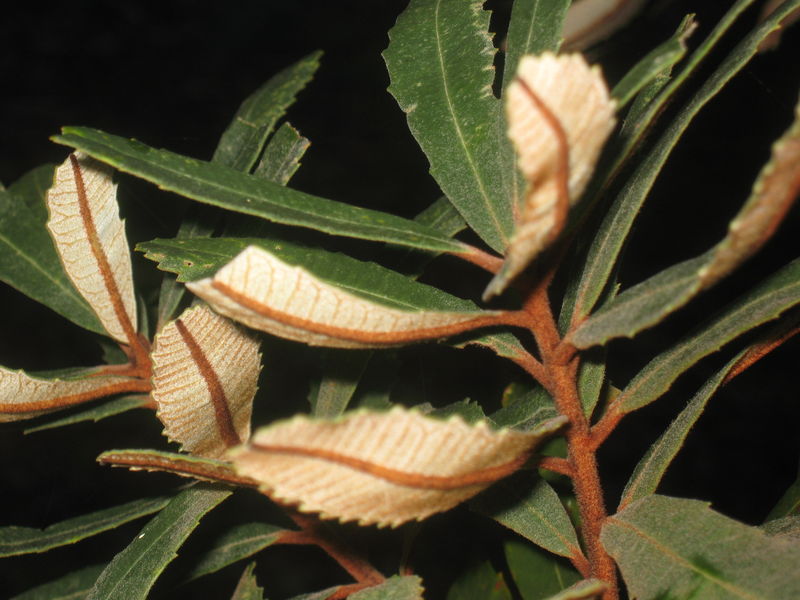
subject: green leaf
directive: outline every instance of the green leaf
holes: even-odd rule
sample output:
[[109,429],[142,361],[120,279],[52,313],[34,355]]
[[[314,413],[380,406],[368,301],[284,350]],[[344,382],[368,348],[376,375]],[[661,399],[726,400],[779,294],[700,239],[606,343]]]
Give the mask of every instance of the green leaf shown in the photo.
[[506,41],[506,51],[502,85],[503,91],[514,78],[520,58],[527,54],[540,54],[546,51],[557,52],[562,40],[561,33],[566,13],[570,3],[568,0],[516,0],[513,6]]
[[179,155],[166,150],[157,150],[135,140],[130,140],[88,128],[66,127],[52,140],[82,150],[91,156],[116,168],[154,183],[163,189],[177,193],[196,201],[275,222],[309,228],[335,235],[388,242],[428,250],[460,252],[464,245],[411,220],[318,197],[287,188],[277,183],[240,172],[220,164],[206,162]]
[[512,428],[524,431],[533,430],[541,423],[555,417],[559,414],[552,399],[543,387],[537,387],[533,391],[516,401],[490,415],[490,419],[499,426]]
[[616,100],[618,108],[622,108],[640,91],[660,75],[671,70],[686,54],[686,41],[696,27],[693,13],[685,17],[672,37],[655,48],[636,63],[620,81],[616,84],[611,93]]
[[792,483],[768,515],[765,522],[789,516],[800,515],[800,471],[799,469],[797,479]]
[[105,600],[113,598],[124,598],[128,600],[146,599],[150,589],[163,570],[175,557],[178,549],[195,528],[202,517],[230,495],[230,491],[206,485],[196,485],[180,493],[153,519],[143,529],[126,548],[115,557],[98,578],[89,596],[89,600]]
[[231,600],[262,600],[264,597],[264,589],[258,586],[254,571],[256,563],[252,562],[244,570],[231,597]]
[[299,134],[299,132],[288,123],[283,123],[270,140],[254,172],[254,176],[278,183],[285,186],[300,166],[300,161],[310,144],[309,140]]
[[134,409],[146,407],[150,401],[149,395],[127,395],[110,400],[72,414],[66,417],[59,418],[24,430],[25,434],[37,432],[87,421],[97,422],[103,419],[120,414]]
[[343,414],[355,391],[359,381],[372,355],[372,351],[338,351],[334,349],[326,349],[321,352],[323,363],[323,374],[319,381],[312,383],[312,387],[309,393],[309,401],[311,405],[311,414],[316,417],[333,419]]
[[787,600],[800,597],[800,546],[779,538],[771,538],[758,528],[748,526],[713,511],[706,502],[660,496],[648,496],[630,505],[623,511],[606,519],[601,535],[602,542],[619,566],[631,596],[641,600],[672,598],[728,599],[733,598]]
[[43,552],[61,546],[68,545],[115,528],[125,523],[159,511],[169,503],[171,499],[162,497],[134,501],[116,507],[105,509],[60,522],[43,529],[12,526],[0,528],[0,557]]
[[359,591],[349,596],[350,600],[422,600],[423,594],[422,580],[416,576],[402,576],[396,575],[389,578],[382,584]]
[[479,236],[498,252],[506,247],[513,226],[511,204],[504,182],[503,140],[497,135],[498,124],[502,122],[502,106],[492,91],[494,76],[493,59],[495,52],[488,30],[490,13],[482,10],[480,0],[413,0],[389,33],[390,43],[384,55],[391,81],[389,90],[407,116],[410,130],[430,162],[430,171],[445,194]]
[[493,519],[539,546],[556,554],[567,557],[580,555],[581,551],[576,532],[564,507],[557,493],[547,482],[541,479],[531,481],[531,472],[525,472],[519,476],[500,482],[479,496],[469,504],[472,509]]
[[771,158],[762,169],[753,187],[750,197],[730,224],[727,235],[707,253],[668,268],[647,280],[626,290],[606,304],[579,327],[571,336],[572,342],[581,349],[620,336],[631,337],[640,331],[659,322],[700,292],[712,286],[752,255],[769,239],[793,204],[800,181],[800,102],[795,109],[796,117],[789,129],[773,144]]
[[159,239],[139,244],[136,249],[144,251],[147,258],[158,261],[160,269],[178,273],[178,281],[188,281],[211,276],[249,245],[258,245],[288,264],[300,266],[322,281],[340,287],[350,293],[374,302],[407,310],[475,310],[475,305],[374,263],[361,261],[345,255],[316,248],[306,247],[283,240],[275,240],[236,238],[216,238],[212,239],[180,240]]
[[213,573],[229,565],[254,555],[272,544],[277,540],[284,529],[276,526],[261,522],[250,522],[228,528],[215,539],[211,548],[201,554],[186,579],[192,580],[205,575]]
[[0,191],[0,280],[15,288],[27,296],[43,304],[81,327],[103,335],[107,335],[94,312],[74,288],[64,272],[58,255],[46,229],[47,213],[45,202],[45,192],[52,184],[54,166],[46,165],[31,171],[8,189]]
[[800,517],[796,516],[788,516],[769,521],[760,527],[767,535],[787,540],[796,544],[800,541]]
[[486,561],[473,566],[455,581],[449,590],[445,600],[511,600],[512,596],[501,574],[496,572],[490,563]]
[[[578,288],[572,323],[581,322],[592,310],[601,296],[638,213],[671,152],[695,116],[749,61],[756,52],[759,43],[773,30],[780,19],[789,10],[800,5],[800,0],[791,0],[752,32],[731,52],[674,120],[644,159],[625,185],[607,214],[591,246]],[[729,28],[735,19],[754,0],[740,0],[728,12],[709,37],[695,52],[684,69],[654,101],[643,116],[639,128],[632,126],[631,136],[612,171],[616,171],[619,165],[628,157],[650,123],[663,108],[666,102],[716,43],[721,35]]]
[[487,419],[480,404],[469,399],[465,399],[434,409],[427,413],[429,416],[446,420],[455,415],[459,415],[467,424],[473,424]]
[[55,580],[37,586],[12,598],[11,600],[81,600],[87,597],[100,573],[104,570],[105,564],[84,567],[73,571]]
[[520,540],[509,540],[505,545],[505,552],[508,565],[515,582],[524,600],[543,600],[568,588],[581,579],[578,573],[562,559]]
[[309,82],[318,68],[321,52],[314,52],[271,78],[243,102],[230,124],[222,136],[213,158],[214,161],[244,172],[249,172],[257,160],[268,137],[273,130],[277,121],[294,101],[296,96]]
[[559,593],[548,598],[547,600],[591,600],[597,598],[601,593],[607,589],[607,585],[603,581],[595,579],[582,580]]
[[612,405],[613,409],[626,413],[645,406],[662,395],[682,373],[709,354],[717,350],[743,333],[779,316],[784,311],[800,302],[800,259],[796,259],[750,291],[700,330],[656,357],[638,373]]
[[655,492],[666,470],[682,446],[690,431],[703,412],[708,401],[719,388],[732,368],[736,365],[744,353],[743,351],[727,364],[700,389],[657,441],[649,449],[637,465],[623,492],[619,506],[620,510],[631,503]]

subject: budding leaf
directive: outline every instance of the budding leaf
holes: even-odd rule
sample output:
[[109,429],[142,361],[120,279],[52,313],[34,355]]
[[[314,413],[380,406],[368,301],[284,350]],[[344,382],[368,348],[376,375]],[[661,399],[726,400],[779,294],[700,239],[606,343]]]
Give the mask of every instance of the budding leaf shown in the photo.
[[157,415],[165,427],[165,435],[182,445],[183,450],[202,457],[219,457],[228,447],[239,444],[249,437],[251,412],[261,365],[258,341],[230,320],[215,313],[203,305],[186,310],[177,320],[171,322],[156,336],[152,355],[153,365],[153,398],[158,406]]
[[54,186],[47,192],[47,204],[50,216],[47,224],[65,271],[75,287],[94,310],[108,334],[119,342],[129,344],[136,331],[136,305],[132,277],[130,253],[122,221],[119,217],[116,199],[117,187],[111,180],[111,168],[92,159],[79,151],[70,155],[62,165],[56,169]]
[[252,327],[278,336],[312,345],[347,348],[381,347],[443,337],[495,323],[497,313],[482,311],[452,312],[404,310],[359,297],[339,287],[323,282],[303,268],[287,264],[262,248],[249,246],[212,277],[186,284],[188,288],[222,314]]
[[470,426],[457,416],[446,421],[425,416],[415,411],[397,407],[388,412],[353,412],[336,421],[315,420],[302,415],[258,430],[248,444],[230,451],[229,455],[238,474],[258,481],[262,490],[275,499],[288,503],[297,503],[302,512],[319,512],[324,518],[336,518],[344,522],[356,520],[363,525],[396,526],[413,519],[421,520],[435,513],[447,510],[480,492],[495,481],[512,473],[524,464],[542,438],[562,425],[564,418],[551,419],[533,432],[493,431],[483,422]]

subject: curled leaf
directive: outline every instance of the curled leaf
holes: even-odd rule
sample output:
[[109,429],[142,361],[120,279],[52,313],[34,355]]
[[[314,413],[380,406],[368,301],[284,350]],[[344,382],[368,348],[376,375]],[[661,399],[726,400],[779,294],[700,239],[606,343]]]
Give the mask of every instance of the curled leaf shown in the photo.
[[150,390],[149,382],[128,377],[118,376],[94,375],[90,373],[83,373],[81,377],[66,379],[48,379],[33,377],[20,370],[14,371],[0,367],[0,422],[15,421],[34,417],[102,397],[125,392],[145,392]]
[[528,190],[502,269],[489,285],[484,294],[485,299],[500,293],[512,278],[524,269],[556,236],[564,224],[568,207],[578,199],[586,187],[602,147],[615,124],[615,103],[598,68],[589,66],[580,54],[556,56],[550,52],[538,56],[525,56],[520,61],[516,78],[506,89],[506,107],[509,126],[508,134],[517,151],[519,168],[528,183]]
[[369,524],[396,526],[413,519],[421,520],[432,514],[451,508],[520,468],[543,437],[563,425],[564,418],[551,419],[533,432],[493,431],[483,422],[470,426],[457,416],[445,421],[397,407],[388,412],[354,412],[337,421],[320,421],[301,416],[258,430],[247,445],[232,450],[229,454],[238,473],[259,482],[262,489],[272,497],[287,503],[297,503],[301,511],[321,513],[323,517]]
[[252,327],[278,336],[312,345],[347,348],[362,348],[394,345],[447,336],[496,323],[497,313],[484,311],[460,312],[416,311],[403,310],[374,302],[322,281],[301,267],[289,265],[264,249],[250,245],[212,277],[186,284],[188,288],[222,314]]
[[136,339],[136,307],[132,277],[130,253],[122,221],[119,217],[116,199],[117,187],[111,180],[111,168],[92,159],[79,151],[70,155],[64,163],[56,169],[54,184],[47,194],[47,204],[50,216],[47,224],[65,271],[75,287],[91,306],[108,334],[119,342],[130,344]]
[[181,444],[183,450],[205,457],[218,457],[229,447],[243,442],[249,437],[252,406],[261,365],[258,341],[230,320],[215,313],[204,305],[186,310],[177,320],[171,322],[156,336],[152,355],[153,365],[153,398],[157,405],[157,415],[164,425],[167,437]]
[[582,50],[604,39],[626,24],[644,4],[644,0],[575,0],[571,5],[567,13],[562,34],[564,38],[563,49],[572,50]]

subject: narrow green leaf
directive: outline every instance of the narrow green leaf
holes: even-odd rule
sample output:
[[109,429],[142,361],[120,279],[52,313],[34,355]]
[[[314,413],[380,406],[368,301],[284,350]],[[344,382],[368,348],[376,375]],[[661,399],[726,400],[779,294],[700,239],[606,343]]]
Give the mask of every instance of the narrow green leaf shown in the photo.
[[[619,194],[604,220],[591,246],[578,289],[572,323],[581,322],[593,309],[606,286],[636,217],[669,155],[695,116],[749,61],[756,53],[759,42],[775,28],[781,17],[794,7],[800,6],[800,0],[791,0],[738,44],[673,121],[630,178]],[[738,16],[753,0],[740,0],[730,10],[709,37],[693,55],[684,69],[651,105],[642,119],[644,125],[648,124],[687,77]],[[626,157],[632,150],[632,140],[620,156]],[[632,133],[633,139],[644,134],[643,129]]]
[[309,228],[335,235],[387,242],[423,249],[441,251],[462,251],[461,244],[413,221],[378,211],[366,209],[314,196],[287,188],[277,183],[239,172],[224,165],[202,161],[179,155],[166,150],[157,150],[135,140],[130,140],[88,128],[66,127],[54,141],[83,150],[87,154],[120,170],[132,174],[196,201],[275,222]]
[[509,569],[524,600],[543,600],[561,592],[582,579],[580,575],[562,559],[520,540],[509,540],[504,546]]
[[694,334],[656,357],[635,376],[612,406],[623,413],[630,412],[648,404],[664,394],[678,377],[702,358],[715,351],[745,332],[779,316],[784,311],[800,302],[800,259],[796,259],[760,284]]
[[311,414],[316,417],[333,419],[343,414],[354,393],[363,372],[372,354],[372,351],[338,351],[334,349],[322,350],[323,374],[319,382],[314,384],[309,394],[309,401],[311,405]]
[[799,469],[797,479],[792,483],[768,515],[765,522],[789,516],[800,515],[800,471]]
[[607,589],[607,585],[602,580],[595,579],[582,580],[559,593],[548,598],[547,600],[590,600],[596,598]]
[[537,387],[530,393],[490,415],[490,419],[499,426],[508,427],[525,431],[534,429],[541,423],[557,416],[558,412],[552,399],[543,387]]
[[125,523],[159,511],[170,502],[170,498],[161,497],[134,501],[116,507],[105,509],[60,522],[42,529],[12,526],[0,528],[0,557],[43,552],[61,546],[68,545],[115,528]]
[[490,562],[486,561],[471,567],[453,583],[448,592],[445,600],[511,600],[512,596],[503,579],[502,574],[495,571]]
[[45,227],[47,216],[45,193],[52,183],[54,166],[46,165],[33,170],[7,189],[0,192],[0,280],[15,288],[27,296],[43,304],[81,327],[103,335],[107,335],[94,312],[74,288],[64,272],[52,241]]
[[620,510],[631,503],[655,492],[664,474],[683,444],[690,431],[703,412],[708,401],[719,388],[732,367],[737,364],[744,352],[741,352],[710,379],[706,383],[695,395],[663,434],[649,449],[637,465],[623,492],[619,506]]
[[87,409],[81,410],[66,417],[59,418],[24,430],[26,434],[57,428],[81,422],[90,421],[96,422],[134,409],[146,407],[151,402],[148,395],[127,395],[106,401]]
[[380,304],[410,310],[475,310],[475,305],[468,301],[457,298],[438,289],[415,281],[403,275],[374,263],[361,261],[345,255],[316,248],[306,247],[283,240],[273,240],[238,238],[216,238],[189,240],[155,240],[139,244],[136,248],[145,252],[146,257],[159,262],[159,268],[178,273],[178,281],[188,281],[210,276],[231,260],[242,250],[252,244],[263,248],[288,264],[300,266],[322,281],[340,287],[353,294]]
[[502,481],[479,496],[469,504],[472,509],[493,519],[539,546],[556,554],[567,557],[580,555],[581,551],[576,532],[558,495],[548,483],[541,479],[531,482],[530,472],[521,476]]
[[402,576],[396,575],[389,578],[383,583],[377,586],[364,589],[349,596],[350,600],[422,600],[424,590],[422,584],[422,580],[416,576]]
[[90,592],[97,578],[106,566],[101,564],[84,567],[71,572],[64,576],[52,581],[37,586],[12,598],[11,600],[84,600]]
[[520,58],[527,54],[540,54],[546,51],[557,51],[562,41],[561,33],[565,16],[570,3],[568,0],[517,0],[513,6],[506,41],[506,50],[502,88],[505,89],[515,75]]
[[214,161],[244,172],[249,172],[257,160],[268,137],[273,130],[277,121],[294,101],[296,96],[309,82],[318,68],[321,52],[314,52],[271,78],[243,102],[230,124],[222,136],[213,158]]
[[221,535],[214,540],[211,548],[201,554],[186,579],[192,580],[205,575],[213,573],[229,565],[254,555],[275,542],[285,529],[262,522],[249,522],[226,529]]
[[758,528],[748,526],[713,511],[706,502],[660,496],[648,496],[630,505],[623,511],[606,519],[601,535],[602,542],[619,566],[631,596],[641,600],[675,598],[787,600],[800,597],[800,546],[779,538],[771,538]]
[[391,81],[389,89],[408,118],[409,128],[430,162],[430,171],[445,194],[479,236],[498,252],[505,248],[513,226],[511,204],[504,183],[502,141],[496,130],[502,119],[502,105],[492,92],[494,76],[493,59],[495,52],[488,30],[490,14],[482,9],[482,2],[474,0],[413,0],[399,17],[395,26],[389,33],[390,43],[384,55]]
[[616,99],[618,108],[624,107],[640,91],[662,73],[671,71],[672,67],[684,58],[686,51],[686,41],[696,27],[693,13],[685,17],[672,37],[658,46],[638,61],[615,86],[612,91],[612,96]]
[[446,420],[455,415],[459,415],[467,424],[473,424],[487,419],[480,404],[468,399],[458,401],[442,407],[431,410],[427,412],[428,416],[439,418]]
[[163,570],[175,557],[178,549],[195,528],[202,517],[230,495],[231,491],[200,484],[185,490],[177,496],[152,520],[144,528],[124,550],[116,555],[97,580],[89,596],[89,600],[105,600],[113,598],[124,598],[128,600],[146,599],[150,589]]
[[668,268],[647,280],[626,290],[606,304],[586,321],[572,334],[571,339],[580,349],[621,336],[631,337],[640,331],[659,322],[700,292],[712,286],[756,252],[772,235],[794,202],[800,182],[800,102],[795,109],[795,120],[785,133],[773,144],[770,159],[760,172],[748,200],[730,224],[727,235],[708,252]]
[[254,572],[256,562],[251,562],[244,570],[231,597],[231,600],[263,600],[264,596],[264,590],[258,584]]
[[298,131],[288,123],[284,123],[278,129],[270,140],[254,172],[254,176],[278,183],[285,186],[300,166],[300,161],[310,144],[308,139],[300,135]]

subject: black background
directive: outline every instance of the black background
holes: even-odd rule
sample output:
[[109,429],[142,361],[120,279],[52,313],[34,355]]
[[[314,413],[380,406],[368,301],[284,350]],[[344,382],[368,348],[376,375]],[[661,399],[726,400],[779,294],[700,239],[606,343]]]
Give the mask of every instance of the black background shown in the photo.
[[[318,48],[324,51],[321,70],[288,113],[289,121],[313,142],[292,186],[326,197],[411,216],[437,197],[437,188],[393,98],[386,91],[388,79],[380,54],[388,42],[386,33],[407,2],[272,2],[202,3],[185,1],[110,3],[77,1],[44,8],[38,3],[16,3],[6,8],[0,54],[0,181],[7,185],[38,164],[63,161],[68,150],[47,140],[64,125],[87,125],[200,158],[207,158],[240,102],[274,73]],[[726,224],[742,204],[773,140],[789,125],[800,79],[800,30],[789,31],[780,50],[757,57],[701,114],[669,160],[638,221],[619,280],[626,286],[705,249],[724,234]],[[661,487],[662,493],[702,498],[727,515],[758,524],[795,476],[800,445],[796,431],[800,407],[794,382],[798,344],[794,340],[716,395]],[[23,437],[20,425],[6,425],[0,432],[0,470],[4,488],[0,524],[40,526],[167,488],[175,483],[168,476],[135,474],[94,466],[94,456],[107,448],[164,444],[157,425],[150,414],[135,415]],[[4,286],[0,290],[0,365],[33,370],[97,363],[99,350],[82,331]],[[655,330],[612,345],[611,382],[622,387],[650,355],[796,255],[798,216],[796,208],[775,238],[745,269]],[[599,457],[613,503],[641,454],[729,352],[710,358],[682,378],[665,398],[624,421]],[[696,45],[728,6],[728,2],[656,1],[629,28],[591,52],[613,84],[641,54],[671,34],[683,14],[696,10],[700,26],[691,43]],[[440,404],[468,396],[498,401],[479,368],[486,354],[419,348],[409,373],[423,381],[427,401]],[[106,561],[138,531],[141,522],[62,551],[0,562],[0,594],[12,594],[85,563]],[[282,549],[265,552],[259,564],[259,579],[272,599],[347,580],[313,550]],[[495,531],[459,512],[435,519],[421,539],[449,566],[429,575],[431,597],[438,596],[457,569],[463,544],[474,544],[469,527],[496,536]],[[161,194],[153,205],[150,186],[126,180],[130,184],[122,203],[132,241],[174,234],[177,199]],[[391,570],[401,533],[380,532],[363,540]],[[756,21],[757,8],[748,11],[709,62],[714,65]],[[305,389],[300,370],[296,382],[268,401],[301,408]],[[259,497],[245,495],[230,512],[250,510],[256,519],[265,509]],[[220,598],[231,592],[238,566],[221,577]],[[494,31],[501,31],[509,3],[497,1]],[[139,261],[136,281],[154,279],[152,265]],[[209,596],[211,588],[181,587],[184,597]],[[297,561],[315,561],[296,582]],[[275,357],[271,368],[290,367],[290,360]],[[675,106],[689,99],[683,92]]]

